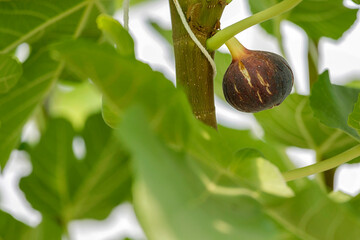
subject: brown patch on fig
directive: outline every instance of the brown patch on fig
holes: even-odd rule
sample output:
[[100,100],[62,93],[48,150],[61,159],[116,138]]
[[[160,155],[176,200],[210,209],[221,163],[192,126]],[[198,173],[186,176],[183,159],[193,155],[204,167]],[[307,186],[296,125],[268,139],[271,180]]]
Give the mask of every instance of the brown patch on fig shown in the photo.
[[240,111],[247,112],[256,112],[268,109],[278,105],[290,94],[293,84],[293,79],[294,79],[292,71],[285,59],[278,55],[273,53],[262,51],[251,51],[246,49],[245,54],[238,58],[233,60],[226,72],[223,79],[223,89],[224,95],[228,103]]

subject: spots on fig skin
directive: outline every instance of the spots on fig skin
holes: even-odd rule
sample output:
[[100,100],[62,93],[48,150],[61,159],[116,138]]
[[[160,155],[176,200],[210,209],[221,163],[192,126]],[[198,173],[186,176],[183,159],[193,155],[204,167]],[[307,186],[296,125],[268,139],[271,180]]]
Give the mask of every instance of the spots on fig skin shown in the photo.
[[224,76],[223,83],[223,87],[224,95],[228,103],[238,110],[245,112],[256,112],[268,109],[278,105],[290,94],[293,84],[293,74],[288,64],[285,59],[278,55],[273,53],[261,51],[252,51],[248,50],[246,54],[239,59],[235,59],[228,68]]

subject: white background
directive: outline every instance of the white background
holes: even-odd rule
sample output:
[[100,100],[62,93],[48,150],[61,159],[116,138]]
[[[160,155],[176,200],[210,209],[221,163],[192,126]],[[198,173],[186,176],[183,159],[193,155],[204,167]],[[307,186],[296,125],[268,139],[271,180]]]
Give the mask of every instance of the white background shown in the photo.
[[[170,28],[170,18],[168,2],[164,0],[158,0],[130,9],[130,31],[135,41],[137,58],[148,63],[156,70],[164,72],[166,76],[174,82],[175,78],[173,57],[170,49],[162,38],[154,32],[147,22],[150,18],[165,27]],[[321,39],[319,47],[320,51],[320,71],[329,68],[332,83],[344,83],[351,80],[360,79],[360,24],[358,20],[347,33],[338,41],[327,39]],[[139,226],[132,208],[130,204],[123,204],[115,209],[105,221],[86,220],[72,222],[69,231],[72,240],[86,240],[121,239],[126,236],[138,239],[145,239],[144,235]],[[0,208],[5,211],[12,213],[16,218],[32,226],[36,226],[41,220],[40,213],[32,209],[18,188],[18,182],[21,177],[31,172],[31,165],[23,154],[15,151],[2,176],[0,176],[0,195],[3,196]],[[283,22],[281,26],[287,57],[295,75],[295,82],[298,92],[302,94],[308,94],[306,56],[306,38],[303,30],[289,22]],[[251,115],[237,112],[221,101],[216,99],[217,118],[220,123],[238,128],[250,128],[257,134],[261,134],[261,130]],[[270,51],[280,53],[275,39],[267,34],[257,25],[237,35],[237,37],[244,46],[250,49]],[[349,165],[345,164],[337,170],[335,185],[335,190],[340,190],[351,195],[357,195],[360,191],[360,164]],[[234,0],[225,10],[220,24],[223,28],[250,15],[246,0]],[[312,150],[290,148],[287,152],[297,166],[304,166],[314,162],[315,155]],[[120,11],[115,17],[122,23],[122,15]],[[349,1],[345,1],[346,6],[357,7]],[[223,46],[220,51],[228,51]]]

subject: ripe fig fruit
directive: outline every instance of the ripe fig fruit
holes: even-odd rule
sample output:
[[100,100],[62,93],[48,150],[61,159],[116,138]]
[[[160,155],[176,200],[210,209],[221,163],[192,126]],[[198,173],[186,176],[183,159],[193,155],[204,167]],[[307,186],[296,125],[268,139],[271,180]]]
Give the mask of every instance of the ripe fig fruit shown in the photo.
[[238,110],[251,113],[269,109],[280,104],[290,93],[292,89],[294,77],[291,68],[283,57],[273,53],[262,51],[254,51],[246,49],[235,39],[236,42],[231,45],[231,47],[227,44],[232,54],[233,60],[226,72],[223,79],[223,89],[224,95],[228,103]]

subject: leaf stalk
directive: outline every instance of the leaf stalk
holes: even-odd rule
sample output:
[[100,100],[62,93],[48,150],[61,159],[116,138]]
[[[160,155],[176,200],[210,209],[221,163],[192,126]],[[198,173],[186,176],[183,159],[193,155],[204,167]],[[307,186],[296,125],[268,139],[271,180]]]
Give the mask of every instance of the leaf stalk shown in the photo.
[[284,171],[283,176],[286,181],[290,181],[305,177],[311,175],[323,172],[332,169],[353,159],[359,156],[360,156],[360,145],[358,145],[348,150],[328,159],[319,162],[305,167],[299,168],[285,172]]
[[285,0],[267,9],[257,13],[251,16],[229,26],[219,31],[213,36],[207,40],[206,44],[208,51],[213,51],[217,49],[223,45],[227,41],[234,36],[244,30],[252,26],[260,23],[270,19],[286,12],[290,10],[300,3],[303,0]]

